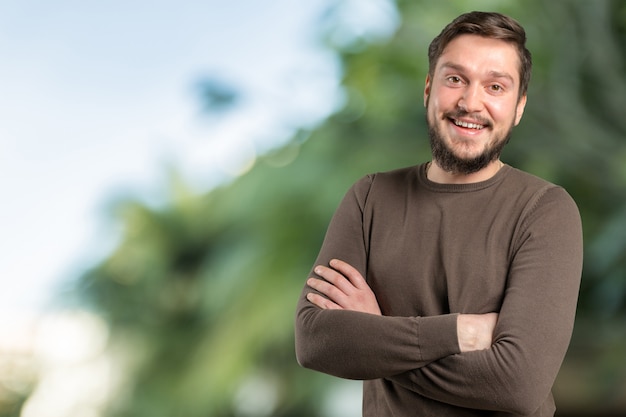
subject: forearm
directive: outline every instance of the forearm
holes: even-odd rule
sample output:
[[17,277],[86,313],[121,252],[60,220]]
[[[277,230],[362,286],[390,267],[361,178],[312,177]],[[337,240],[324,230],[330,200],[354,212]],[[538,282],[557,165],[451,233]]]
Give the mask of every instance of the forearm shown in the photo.
[[[423,396],[442,402],[462,407],[500,411],[524,415],[530,414],[544,403],[549,394],[568,347],[573,326],[576,295],[574,288],[564,291],[561,299],[543,300],[544,308],[535,304],[530,297],[523,295],[515,300],[506,300],[500,314],[493,345],[490,349],[452,355],[433,362],[421,368],[387,378],[388,379]],[[510,303],[526,304],[524,313],[518,308],[514,308]]]
[[532,415],[545,401],[549,394],[562,361],[569,338],[563,335],[552,335],[560,340],[556,348],[554,339],[542,346],[538,345],[532,350],[514,336],[506,336],[497,341],[491,349],[453,355],[431,363],[424,367],[387,378],[395,383],[426,397],[442,402],[462,407],[512,413],[518,415]]
[[296,353],[298,361],[302,366],[339,377],[351,379],[372,379],[386,377],[422,367],[435,360],[459,352],[456,336],[456,315],[446,315],[434,317],[389,317],[342,310],[322,310],[312,305],[306,299],[300,298],[296,320]]

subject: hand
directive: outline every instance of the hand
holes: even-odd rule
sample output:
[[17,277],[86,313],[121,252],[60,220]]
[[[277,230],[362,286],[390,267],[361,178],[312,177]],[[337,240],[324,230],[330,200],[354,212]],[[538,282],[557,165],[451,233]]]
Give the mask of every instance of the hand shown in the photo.
[[490,348],[493,342],[493,333],[498,317],[498,313],[488,313],[486,314],[460,314],[457,319],[457,333],[459,345],[461,352],[466,352],[486,349]]
[[353,267],[347,263],[339,260],[334,259],[330,261],[330,268],[321,265],[316,267],[314,271],[318,275],[324,279],[312,278],[307,279],[307,284],[325,296],[312,292],[307,294],[307,299],[318,307],[324,309],[341,309],[381,315],[379,305],[373,292],[366,282],[362,275]]

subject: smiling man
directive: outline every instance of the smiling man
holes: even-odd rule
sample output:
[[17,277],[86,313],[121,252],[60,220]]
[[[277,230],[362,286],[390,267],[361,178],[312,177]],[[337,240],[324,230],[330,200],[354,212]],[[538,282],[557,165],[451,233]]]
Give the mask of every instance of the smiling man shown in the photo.
[[332,219],[319,255],[298,301],[296,323],[296,353],[300,365],[339,377],[363,380],[363,415],[373,417],[398,416],[554,416],[555,408],[551,390],[569,344],[574,320],[582,267],[582,236],[580,218],[576,205],[564,189],[500,162],[500,153],[524,114],[532,59],[525,45],[525,31],[516,21],[499,13],[471,12],[454,19],[431,43],[424,95],[433,160],[413,167],[369,175],[356,182],[345,196]]
[[[490,177],[503,166],[498,159],[501,152],[510,137],[513,127],[520,122],[526,103],[526,85],[521,86],[522,71],[530,71],[530,55],[522,52],[523,59],[519,58],[515,48],[501,40],[472,34],[465,34],[450,40],[436,61],[436,65],[427,77],[425,91],[425,104],[428,110],[427,116],[433,159],[433,165],[429,177],[437,182],[455,182],[453,178],[444,173],[452,174],[456,180],[464,182],[476,182]],[[522,59],[529,64],[520,70],[520,63]],[[494,163],[489,169],[484,170],[490,163]],[[430,48],[436,48],[439,43],[435,43]],[[430,54],[438,54],[436,49]]]

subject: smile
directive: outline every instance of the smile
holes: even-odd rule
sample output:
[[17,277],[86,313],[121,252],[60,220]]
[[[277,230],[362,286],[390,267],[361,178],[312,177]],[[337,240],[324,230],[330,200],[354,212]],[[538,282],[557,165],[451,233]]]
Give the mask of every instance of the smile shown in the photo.
[[472,129],[480,130],[484,128],[486,126],[479,124],[466,122],[454,119],[452,119],[453,123],[458,126],[465,128]]

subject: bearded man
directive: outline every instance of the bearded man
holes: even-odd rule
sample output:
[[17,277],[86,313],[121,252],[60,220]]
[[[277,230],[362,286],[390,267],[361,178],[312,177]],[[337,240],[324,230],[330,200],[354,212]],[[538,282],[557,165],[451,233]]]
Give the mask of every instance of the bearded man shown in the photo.
[[551,390],[571,339],[582,269],[582,231],[578,207],[563,188],[502,163],[499,155],[525,111],[532,58],[526,47],[526,32],[514,19],[497,13],[471,12],[456,18],[429,45],[429,71],[425,81],[424,96],[433,160],[415,166],[366,176],[353,185],[340,204],[330,224],[323,245],[298,302],[296,320],[296,354],[300,365],[338,377],[363,380],[363,415],[367,417],[404,416],[554,416],[555,406]]

